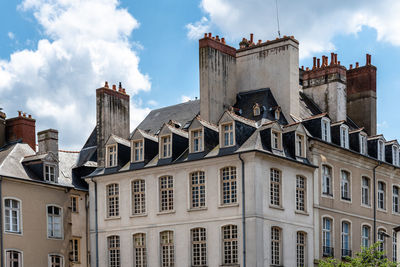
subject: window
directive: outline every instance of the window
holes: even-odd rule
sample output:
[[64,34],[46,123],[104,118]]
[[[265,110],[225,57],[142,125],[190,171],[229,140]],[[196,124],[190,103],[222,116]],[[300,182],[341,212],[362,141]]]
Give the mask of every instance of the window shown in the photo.
[[256,103],[253,107],[253,115],[255,116],[259,116],[260,114],[260,107],[258,103]]
[[305,144],[305,140],[304,135],[300,134],[296,134],[296,139],[295,137],[296,146],[295,150],[296,156],[301,157],[305,157],[305,148],[304,150]]
[[385,161],[385,147],[384,142],[383,140],[379,140],[378,143],[378,160],[383,161]]
[[399,207],[399,187],[397,186],[393,186],[393,211],[394,213],[398,213],[400,212]]
[[79,263],[80,261],[80,239],[78,238],[74,238],[70,240],[70,261],[71,261],[75,263]]
[[147,260],[146,241],[146,234],[142,233],[140,233],[133,235],[134,251],[134,258],[135,266],[138,267],[146,267],[147,265]]
[[202,131],[200,128],[199,130],[195,130],[191,131],[192,143],[192,147],[191,149],[193,153],[195,152],[199,152],[203,151],[202,140]]
[[348,127],[344,125],[341,125],[340,128],[340,143],[341,147],[349,149],[349,138]]
[[79,211],[79,196],[71,196],[71,211],[74,213],[78,213]]
[[370,206],[370,179],[366,177],[362,177],[362,204],[368,206]]
[[332,196],[332,171],[331,167],[327,166],[328,165],[323,165],[322,168],[322,192],[323,194]]
[[378,182],[378,209],[384,210],[386,209],[385,196],[385,184],[382,182]]
[[281,187],[281,173],[280,171],[275,169],[271,169],[270,172],[270,204],[276,206],[280,206],[281,204],[280,198],[281,192],[280,193]]
[[119,216],[119,185],[117,184],[109,184],[111,185],[107,185],[106,189],[107,193],[107,217],[115,217]]
[[161,247],[160,252],[161,250],[161,266],[164,267],[173,267],[174,265],[174,247],[173,232],[171,231],[165,231],[160,233]]
[[64,261],[63,256],[54,254],[50,254],[49,257],[49,267],[63,267],[64,265]]
[[380,229],[379,228],[377,236],[377,240],[379,243],[378,250],[382,252],[385,252],[386,250],[386,244],[385,239],[387,235],[385,231],[386,230]]
[[206,266],[207,264],[207,254],[206,233],[206,229],[204,228],[196,228],[191,230],[192,255],[192,266]]
[[362,155],[366,155],[367,153],[367,136],[363,135],[360,134],[360,152]]
[[169,135],[167,136],[165,136],[161,137],[161,158],[167,158],[171,157],[171,136]]
[[221,173],[222,179],[221,183],[222,195],[222,204],[232,204],[237,202],[237,189],[236,172],[236,168],[234,167],[226,167],[222,169],[221,168]]
[[280,115],[281,111],[279,107],[275,110],[274,115],[275,120],[279,120],[280,119]]
[[282,149],[281,140],[281,133],[276,131],[272,131],[271,134],[272,132],[272,148],[275,149],[280,150]]
[[392,258],[393,262],[397,262],[397,233],[393,231],[392,238]]
[[142,214],[146,212],[145,188],[145,180],[134,180],[132,183],[132,213],[133,215]]
[[362,239],[361,246],[365,248],[369,248],[370,244],[370,227],[366,225],[363,225],[362,228]]
[[48,225],[47,227],[48,233],[48,237],[51,238],[62,238],[62,210],[61,208],[54,206],[47,206],[47,221]]
[[281,232],[280,228],[274,227],[272,227],[271,230],[271,264],[274,265],[281,265]]
[[306,209],[306,180],[304,177],[298,176],[296,178],[296,210],[301,211],[305,211]]
[[117,166],[117,145],[115,144],[116,145],[111,145],[107,147],[107,155],[108,153],[107,160],[107,167],[112,167]]
[[5,231],[8,232],[17,233],[21,233],[21,224],[20,220],[21,216],[20,211],[21,207],[20,206],[20,201],[13,199],[6,199],[4,200],[5,204]]
[[143,140],[138,140],[140,141],[133,141],[133,160],[134,162],[138,162],[143,161],[144,150],[143,147]]
[[160,211],[166,211],[173,210],[174,208],[173,202],[174,198],[173,183],[173,177],[171,176],[162,176],[164,177],[160,177],[159,181],[160,193]]
[[330,127],[330,123],[329,119],[325,118],[324,117],[321,121],[321,130],[322,132],[321,137],[323,141],[330,142],[331,140]]
[[120,267],[120,237],[118,236],[110,236],[107,238],[108,244],[108,266],[111,267]]
[[203,171],[198,171],[190,174],[191,194],[191,208],[200,208],[205,207],[205,176]]
[[222,142],[224,147],[231,146],[235,145],[234,144],[233,126],[233,123],[228,123],[230,124],[225,124],[221,126],[222,128],[223,139]]
[[45,164],[44,166],[45,172],[45,176],[44,176],[46,181],[57,183],[56,174],[55,169],[56,171],[56,167],[52,165]]
[[342,222],[342,231],[341,235],[342,251],[342,257],[351,256],[350,243],[350,223],[348,222]]
[[399,162],[399,150],[397,146],[393,145],[392,148],[392,153],[393,165],[398,166],[400,165]]
[[21,267],[22,265],[22,253],[18,251],[12,250],[6,250],[6,267]]
[[341,197],[343,200],[347,200],[349,201],[351,200],[350,183],[350,173],[342,170],[341,173]]
[[306,233],[302,232],[297,232],[296,239],[296,257],[297,267],[305,267],[306,265]]
[[237,226],[235,225],[227,225],[222,227],[222,233],[223,255],[223,264],[238,264],[238,249],[237,230]]
[[322,230],[323,244],[323,256],[326,257],[332,257],[334,253],[333,253],[332,234],[332,220],[328,218],[323,218],[323,226]]

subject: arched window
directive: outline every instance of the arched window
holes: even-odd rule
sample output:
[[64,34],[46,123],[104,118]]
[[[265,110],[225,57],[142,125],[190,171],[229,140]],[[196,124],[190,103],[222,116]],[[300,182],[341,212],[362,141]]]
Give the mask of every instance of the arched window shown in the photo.
[[271,264],[274,265],[281,265],[281,240],[281,229],[277,227],[272,227],[271,230]]
[[369,226],[365,225],[363,225],[362,228],[362,239],[361,246],[367,248],[369,248],[370,244],[370,231],[371,231]]
[[191,208],[200,208],[205,207],[205,179],[205,175],[203,171],[197,171],[190,174],[190,182],[191,202]]
[[147,265],[147,258],[146,239],[146,234],[142,233],[138,233],[134,235],[133,234],[134,253],[134,257],[135,267],[146,267]]
[[378,243],[379,241],[379,248],[378,246],[379,251],[384,252],[386,251],[386,237],[388,237],[388,236],[385,230],[381,228],[382,229],[378,229],[377,238]]
[[322,231],[323,245],[323,256],[326,257],[332,257],[333,255],[332,233],[332,219],[326,217],[324,218],[323,219]]
[[223,259],[222,257],[223,264],[238,264],[238,243],[237,230],[237,226],[235,225],[227,225],[222,227],[222,233],[223,255]]
[[140,180],[136,180],[132,181],[132,214],[135,215],[142,214],[146,212],[146,205],[145,184],[145,180],[141,179]]
[[63,267],[64,265],[64,259],[62,255],[54,254],[49,254],[49,267]]
[[116,235],[112,236],[110,236],[107,238],[108,244],[108,266],[111,267],[120,267],[120,237]]
[[62,238],[63,219],[62,210],[60,207],[50,205],[48,206],[47,207],[47,223],[48,237],[51,238]]
[[17,233],[21,233],[21,206],[20,201],[13,199],[6,198],[4,201],[4,215],[5,215],[4,219],[5,231],[8,232]]
[[296,239],[296,257],[297,267],[303,267],[307,266],[306,259],[307,252],[306,247],[306,241],[307,237],[306,233],[302,232],[297,232]]
[[260,107],[258,103],[256,103],[253,107],[253,115],[255,116],[259,116],[260,114]]
[[223,205],[236,203],[237,201],[237,186],[236,171],[236,167],[226,167],[221,169],[221,187],[222,195],[221,193],[222,198],[221,202]]
[[351,256],[351,246],[350,248],[351,240],[351,236],[350,223],[343,220],[342,225],[341,241],[342,247],[342,254],[341,252],[342,257]]
[[116,184],[113,184],[107,185],[106,189],[107,197],[107,217],[115,217],[119,216],[119,185],[115,183]]
[[322,192],[323,194],[332,196],[332,170],[330,166],[326,165],[322,165]]
[[160,247],[161,257],[161,266],[164,267],[173,267],[175,263],[174,262],[174,243],[173,232],[171,231],[164,231],[160,233],[160,243],[161,249]]
[[343,200],[347,200],[350,201],[351,199],[351,190],[350,173],[342,170],[341,173],[341,197]]
[[192,255],[192,266],[206,266],[207,264],[207,248],[206,229],[204,228],[193,228],[195,229],[191,229],[191,233]]
[[6,256],[5,254],[6,260],[6,267],[21,267],[22,265],[22,254],[20,251],[12,250],[6,250]]

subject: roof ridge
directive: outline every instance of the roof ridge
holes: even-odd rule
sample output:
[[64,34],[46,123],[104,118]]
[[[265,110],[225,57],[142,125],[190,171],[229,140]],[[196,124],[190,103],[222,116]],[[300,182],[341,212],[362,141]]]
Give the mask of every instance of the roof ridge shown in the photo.
[[174,104],[176,105],[171,105],[163,107],[156,109],[151,110],[150,112],[160,111],[161,110],[174,107],[181,105],[187,105],[189,103],[193,102],[197,102],[201,101],[198,99],[194,99],[196,100],[190,100],[182,103]]

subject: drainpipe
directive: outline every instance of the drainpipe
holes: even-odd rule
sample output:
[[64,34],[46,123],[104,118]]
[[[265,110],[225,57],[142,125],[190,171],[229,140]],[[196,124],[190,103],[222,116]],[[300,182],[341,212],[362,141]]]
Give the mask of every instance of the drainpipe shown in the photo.
[[373,205],[373,225],[374,231],[373,229],[374,236],[373,234],[374,245],[376,242],[376,215],[377,211],[376,202],[376,170],[381,164],[381,162],[378,162],[378,166],[377,164],[373,169]]
[[245,165],[244,161],[241,156],[241,153],[239,153],[238,156],[241,162],[242,166],[241,165],[242,173],[242,219],[243,245],[243,267],[246,267],[246,229],[245,210]]
[[97,195],[97,183],[94,179],[94,177],[91,177],[91,181],[94,183],[95,195],[95,245],[96,257],[96,261],[95,266],[98,267],[99,267],[99,262],[98,245],[98,212]]
[[0,266],[3,267],[4,267],[4,249],[3,238],[3,209],[2,204],[3,206],[2,193],[2,177],[0,177],[0,245],[1,253],[0,262],[1,260]]
[[90,231],[89,222],[89,218],[88,214],[89,210],[89,204],[88,195],[89,194],[85,193],[85,212],[86,210],[85,216],[86,230],[86,262],[88,267],[89,265],[90,260],[89,256],[90,254],[89,245]]

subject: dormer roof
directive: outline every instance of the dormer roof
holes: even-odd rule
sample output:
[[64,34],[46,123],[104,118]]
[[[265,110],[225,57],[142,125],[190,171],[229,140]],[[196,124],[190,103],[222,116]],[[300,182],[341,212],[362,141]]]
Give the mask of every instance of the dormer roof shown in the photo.
[[130,147],[130,142],[127,140],[118,136],[111,134],[106,143],[106,145],[119,144],[129,147]]
[[136,128],[132,134],[130,139],[133,140],[141,139],[143,138],[151,140],[155,142],[158,142],[158,140],[157,136],[154,135],[140,129]]

